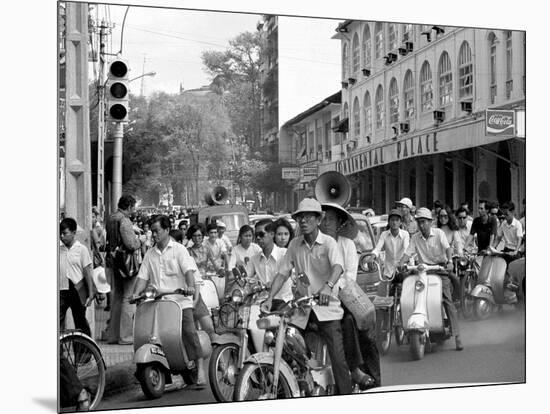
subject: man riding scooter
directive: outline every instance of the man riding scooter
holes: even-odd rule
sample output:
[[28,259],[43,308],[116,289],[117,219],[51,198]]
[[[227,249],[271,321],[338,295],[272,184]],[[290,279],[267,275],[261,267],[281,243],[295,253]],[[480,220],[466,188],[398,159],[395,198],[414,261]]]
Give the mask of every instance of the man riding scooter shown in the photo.
[[415,217],[420,231],[411,236],[410,243],[405,253],[400,261],[400,267],[406,264],[412,255],[416,253],[421,263],[427,265],[442,265],[446,268],[447,272],[442,271],[439,275],[442,281],[443,305],[449,319],[452,335],[455,335],[455,343],[457,352],[463,350],[463,345],[460,337],[458,324],[457,311],[452,300],[451,289],[451,283],[449,277],[449,273],[453,271],[452,254],[452,250],[443,231],[437,228],[432,228],[432,215],[429,209],[422,207],[417,210]]
[[182,310],[182,337],[189,359],[196,361],[198,372],[197,386],[204,386],[206,382],[206,373],[203,358],[201,358],[201,344],[196,329],[193,314],[193,296],[195,292],[195,285],[194,272],[198,271],[194,261],[189,254],[186,248],[172,240],[169,235],[171,225],[168,217],[163,214],[154,218],[151,224],[152,235],[155,242],[155,247],[148,250],[144,258],[137,277],[137,281],[134,290],[134,298],[138,298],[149,284],[155,287],[160,294],[180,290],[186,295],[175,295],[171,298],[179,303]]

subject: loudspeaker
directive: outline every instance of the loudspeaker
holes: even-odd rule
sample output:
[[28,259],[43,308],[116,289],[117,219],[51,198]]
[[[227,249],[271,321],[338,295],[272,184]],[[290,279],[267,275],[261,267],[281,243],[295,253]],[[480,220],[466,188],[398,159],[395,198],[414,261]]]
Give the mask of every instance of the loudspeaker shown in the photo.
[[209,192],[205,193],[205,200],[207,204],[211,206],[214,205],[219,205],[224,204],[228,197],[228,191],[225,187],[221,186],[216,186]]
[[324,172],[317,180],[314,188],[315,196],[320,203],[325,203],[329,202],[338,204],[343,207],[347,205],[351,197],[351,186],[347,178],[343,175],[335,171]]

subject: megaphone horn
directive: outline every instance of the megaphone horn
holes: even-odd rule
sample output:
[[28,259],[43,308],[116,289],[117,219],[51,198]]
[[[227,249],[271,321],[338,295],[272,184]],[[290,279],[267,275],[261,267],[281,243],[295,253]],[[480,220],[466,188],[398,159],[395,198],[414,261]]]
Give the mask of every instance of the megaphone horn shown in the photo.
[[208,205],[217,205],[224,204],[228,197],[228,192],[226,188],[222,186],[215,186],[211,191],[206,193],[205,196],[205,200]]
[[341,206],[345,207],[348,203],[351,197],[351,186],[347,178],[343,175],[335,171],[330,171],[322,174],[317,180],[315,186],[315,196],[320,203],[327,203],[327,202],[339,204]]

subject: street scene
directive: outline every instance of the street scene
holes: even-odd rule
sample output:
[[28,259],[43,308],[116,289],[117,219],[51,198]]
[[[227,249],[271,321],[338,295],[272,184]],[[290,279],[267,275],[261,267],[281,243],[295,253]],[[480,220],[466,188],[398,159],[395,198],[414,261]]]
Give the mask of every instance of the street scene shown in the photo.
[[58,257],[58,411],[65,412],[188,405],[360,394],[360,398],[389,391],[526,383],[526,239],[525,32],[518,30],[336,19],[60,1],[57,6],[59,224]]

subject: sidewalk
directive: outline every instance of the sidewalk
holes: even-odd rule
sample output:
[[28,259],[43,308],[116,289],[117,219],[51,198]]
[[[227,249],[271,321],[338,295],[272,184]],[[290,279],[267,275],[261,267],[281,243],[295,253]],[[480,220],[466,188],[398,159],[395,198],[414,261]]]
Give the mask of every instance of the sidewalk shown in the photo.
[[97,341],[106,365],[106,383],[105,387],[104,398],[114,394],[122,392],[139,384],[134,375],[135,371],[135,366],[133,362],[133,345],[110,345],[105,342]]

